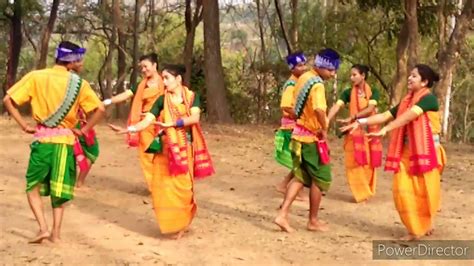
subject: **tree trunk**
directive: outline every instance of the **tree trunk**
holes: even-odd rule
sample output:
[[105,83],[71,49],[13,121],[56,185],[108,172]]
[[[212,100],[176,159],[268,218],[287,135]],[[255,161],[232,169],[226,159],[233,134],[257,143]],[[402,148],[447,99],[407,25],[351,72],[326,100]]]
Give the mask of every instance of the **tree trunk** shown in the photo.
[[[438,27],[439,39],[438,37],[439,45],[439,51],[444,51],[447,40],[446,39],[447,34],[446,27],[447,21],[447,17],[445,13],[446,11],[446,0],[440,0],[439,3],[437,11]],[[438,56],[439,58],[439,53]]]
[[[327,45],[326,36],[327,27],[327,23],[323,23],[323,27],[322,34],[323,45],[325,46]],[[325,21],[327,21],[327,0],[323,0],[323,9],[322,13]]]
[[[462,9],[462,12],[456,19],[454,28],[449,38],[449,42],[445,45],[445,49],[439,52],[438,62],[440,74],[440,81],[436,87],[436,91],[440,104],[441,117],[448,117],[449,113],[449,110],[445,110],[447,98],[450,86],[450,79],[455,70],[458,61],[460,48],[465,39],[466,35],[469,30],[469,26],[474,17],[473,5],[472,1],[467,1]],[[447,119],[443,119],[443,139],[447,141],[449,137],[446,130],[448,123]]]
[[390,97],[390,101],[391,107],[399,103],[404,92],[406,85],[408,75],[407,74],[407,60],[408,38],[408,24],[406,19],[403,24],[398,37],[397,45],[396,49],[397,65],[397,69],[393,83]]
[[[284,17],[281,11],[281,8],[279,0],[274,0],[276,11],[279,21],[283,37],[287,47],[287,51],[288,55],[292,53],[294,50],[294,49],[288,37],[287,28],[284,19]],[[257,6],[259,9],[259,1],[257,1]]]
[[462,142],[464,143],[468,143],[468,139],[470,134],[470,125],[472,122],[469,118],[470,109],[470,105],[472,101],[470,99],[466,98],[465,106],[463,116],[463,131]]
[[[116,47],[117,49],[117,81],[115,85],[113,90],[118,94],[125,91],[124,82],[125,75],[127,74],[127,69],[126,54],[125,52],[127,39],[125,34],[124,29],[123,21],[120,7],[121,1],[119,0],[113,0],[113,15],[112,19],[114,24],[114,28],[117,30],[118,44]],[[125,103],[120,103],[116,105],[116,114],[117,118],[124,117],[127,112],[124,107],[125,107]]]
[[20,54],[22,43],[22,1],[15,1],[13,5],[13,15],[6,15],[10,22],[9,45],[8,57],[7,64],[7,69],[5,81],[3,88],[4,95],[6,95],[6,91],[15,83],[16,79],[17,70],[19,62]]
[[133,38],[133,53],[132,66],[133,68],[131,76],[130,81],[131,86],[135,86],[137,82],[138,68],[137,66],[139,54],[139,37],[140,15],[140,9],[144,1],[140,0],[135,0],[134,17]]
[[[147,31],[145,50],[146,51],[153,51],[156,49],[155,38],[155,28],[156,24],[155,11],[155,0],[149,0],[148,9],[149,7],[149,13],[148,18],[145,18],[145,28]],[[150,25],[148,28],[148,20],[152,20],[150,21]]]
[[42,69],[46,67],[47,63],[47,59],[49,44],[50,37],[52,32],[54,28],[54,26],[57,16],[58,8],[60,1],[61,0],[53,0],[49,17],[48,22],[43,31],[40,43],[39,58],[36,65],[36,69]]
[[230,112],[226,96],[226,90],[225,86],[221,55],[219,17],[219,9],[218,0],[203,0],[203,7],[204,39],[205,72],[205,80],[207,88],[207,109],[209,116],[209,120],[212,122],[218,122],[229,123],[233,122]]
[[256,0],[257,8],[257,12],[259,33],[261,49],[261,57],[260,66],[264,66],[257,69],[257,80],[258,84],[257,89],[258,89],[257,94],[257,105],[258,109],[257,116],[257,122],[259,123],[263,121],[262,112],[263,114],[266,103],[265,97],[266,93],[266,70],[267,54],[265,40],[264,27],[263,22],[264,18],[264,14],[262,8],[260,4],[260,0]]
[[113,93],[113,87],[112,83],[113,79],[113,73],[112,68],[113,54],[115,50],[115,46],[114,41],[115,43],[116,35],[114,31],[112,34],[112,38],[113,39],[109,40],[109,45],[107,55],[105,59],[105,68],[104,72],[106,84],[105,93],[104,97],[108,98],[112,97]]
[[293,50],[297,50],[299,49],[298,36],[299,16],[298,11],[298,0],[291,0],[291,14],[292,20],[290,30],[290,40]]
[[418,27],[417,10],[418,0],[405,0],[406,20],[408,25],[408,54],[407,69],[407,73],[410,73],[411,69],[416,65],[418,58]]
[[192,74],[193,56],[193,52],[195,36],[196,28],[202,20],[202,0],[197,0],[195,8],[194,16],[192,10],[191,0],[186,0],[185,16],[186,36],[185,44],[183,53],[182,58],[183,56],[183,62],[185,63],[186,71],[184,78],[184,83],[186,86],[190,86],[190,82]]

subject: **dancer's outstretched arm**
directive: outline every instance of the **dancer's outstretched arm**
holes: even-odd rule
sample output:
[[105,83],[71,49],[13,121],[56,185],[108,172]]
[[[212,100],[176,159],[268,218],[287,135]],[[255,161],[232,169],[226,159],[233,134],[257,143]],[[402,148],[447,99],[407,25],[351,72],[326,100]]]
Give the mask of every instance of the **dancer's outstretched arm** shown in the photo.
[[191,125],[199,123],[200,119],[200,108],[196,107],[192,107],[190,110],[190,116],[181,118],[176,121],[168,123],[157,122],[157,124],[164,128],[171,127],[182,127]]
[[340,128],[341,132],[344,132],[349,131],[349,133],[353,133],[360,125],[373,125],[382,124],[387,122],[393,119],[393,118],[389,111],[380,114],[376,114],[372,116],[366,118],[362,118],[357,120],[354,122],[346,126]]
[[103,101],[104,105],[107,106],[113,104],[119,103],[127,100],[133,97],[133,93],[131,90],[127,90],[123,92]]
[[351,118],[354,120],[361,118],[364,118],[370,116],[370,114],[374,111],[376,106],[373,104],[369,104],[367,107],[359,112],[353,117]]
[[330,122],[336,115],[340,110],[341,106],[341,105],[337,103],[333,105],[330,110],[328,114],[328,121]]
[[95,126],[105,115],[105,109],[104,105],[101,104],[94,110],[92,115],[87,114],[87,117],[90,117],[87,121],[86,125],[79,130],[82,132],[87,132]]
[[372,137],[383,136],[388,132],[389,132],[394,129],[401,127],[407,124],[411,121],[415,119],[420,115],[416,112],[412,110],[410,110],[405,112],[398,117],[393,121],[381,129],[380,131],[367,134],[367,136]]
[[150,113],[146,113],[144,119],[134,125],[129,126],[126,128],[120,126],[114,125],[109,123],[108,126],[114,131],[118,133],[116,134],[126,134],[132,132],[132,133],[137,132],[139,132],[145,129],[154,123],[156,118],[155,118],[154,114]]

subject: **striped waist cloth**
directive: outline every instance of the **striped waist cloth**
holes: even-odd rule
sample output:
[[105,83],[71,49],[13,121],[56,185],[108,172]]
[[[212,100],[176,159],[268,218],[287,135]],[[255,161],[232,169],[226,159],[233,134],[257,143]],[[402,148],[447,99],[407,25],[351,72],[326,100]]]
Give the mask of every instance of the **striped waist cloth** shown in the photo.
[[62,136],[72,136],[74,135],[71,129],[67,128],[49,128],[42,125],[38,125],[36,128],[36,133],[32,136],[37,140],[39,140],[45,138],[57,137]]
[[308,129],[300,125],[296,124],[293,130],[292,136],[309,137],[314,137],[317,135]]
[[284,129],[293,129],[295,127],[296,123],[296,121],[289,118],[283,117],[281,119],[281,128]]

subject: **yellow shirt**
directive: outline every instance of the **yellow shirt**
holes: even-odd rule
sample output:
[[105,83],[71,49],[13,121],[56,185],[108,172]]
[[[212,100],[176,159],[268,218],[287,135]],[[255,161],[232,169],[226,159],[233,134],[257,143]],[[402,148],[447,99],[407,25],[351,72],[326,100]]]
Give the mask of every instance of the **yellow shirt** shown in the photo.
[[[282,118],[289,121],[293,121],[290,114],[283,108],[289,108],[293,109],[294,107],[293,96],[294,87],[297,81],[297,77],[293,75],[291,75],[291,77],[285,82],[281,99],[280,106],[282,110]],[[292,130],[294,127],[294,122],[290,123],[285,122],[284,123],[282,119],[282,124],[280,128],[280,129],[285,130]]]
[[[284,86],[284,90],[282,94],[280,107],[282,108],[287,107],[292,108],[294,107],[293,96],[294,87],[298,79],[296,76],[292,75],[291,76],[287,81]],[[282,113],[286,117],[289,115],[285,112]]]
[[[65,67],[56,65],[55,67],[30,72],[8,90],[7,93],[17,105],[22,105],[28,102],[31,104],[33,119],[39,123],[39,124],[57,110],[63,101],[66,94],[67,86],[70,74]],[[92,89],[87,81],[82,80],[82,84],[77,98],[68,114],[64,118],[57,128],[74,128],[78,121],[77,113],[79,108],[83,109],[86,113],[94,110],[102,104],[100,100]],[[73,144],[75,137],[73,136],[61,136],[41,139],[41,142]]]
[[[297,120],[297,125],[301,126],[310,131],[314,134],[322,127],[318,121],[315,112],[316,108],[325,112],[327,109],[327,104],[325,94],[325,88],[323,83],[315,83],[311,88],[305,104],[301,115]],[[314,69],[307,72],[300,76],[295,86],[294,91],[293,97],[295,104],[299,93],[304,86],[310,79],[318,76]],[[307,143],[314,142],[317,140],[316,136],[303,136],[293,135],[293,139],[303,142]]]

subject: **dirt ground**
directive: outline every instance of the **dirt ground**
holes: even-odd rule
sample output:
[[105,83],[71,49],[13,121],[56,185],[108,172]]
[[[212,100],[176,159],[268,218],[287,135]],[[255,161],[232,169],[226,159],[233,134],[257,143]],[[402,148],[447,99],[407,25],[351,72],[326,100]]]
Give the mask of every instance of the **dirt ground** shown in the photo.
[[[97,129],[102,151],[87,180],[88,191],[77,191],[75,200],[66,209],[62,236],[63,242],[59,247],[46,243],[39,245],[29,245],[26,240],[36,234],[37,226],[26,201],[24,176],[28,161],[31,136],[22,133],[13,121],[3,116],[0,120],[0,193],[1,218],[0,262],[5,265],[41,265],[48,264],[83,265],[87,264],[144,265],[154,264],[205,265],[276,265],[287,264],[306,265],[329,264],[379,264],[401,265],[401,261],[372,261],[372,240],[386,240],[397,239],[405,233],[393,203],[391,189],[392,175],[379,171],[376,197],[366,204],[354,204],[344,174],[342,140],[332,139],[333,184],[329,192],[323,199],[320,217],[330,223],[330,232],[307,232],[305,228],[309,203],[297,202],[293,205],[290,223],[299,231],[292,234],[280,232],[272,222],[282,198],[273,187],[288,172],[273,160],[273,128],[269,126],[203,126],[217,172],[215,176],[196,183],[195,188],[198,210],[190,231],[179,241],[168,240],[161,237],[156,223],[135,150],[126,148],[123,137],[116,135],[102,124]],[[435,234],[427,239],[473,239],[474,173],[474,146],[452,144],[446,147],[449,161],[442,179],[442,209],[435,221]],[[445,265],[448,261],[417,261],[416,264],[428,265],[435,264]],[[48,221],[51,226],[50,203],[45,200]],[[450,264],[468,264],[468,261],[458,261]],[[414,261],[402,261],[407,265]]]

